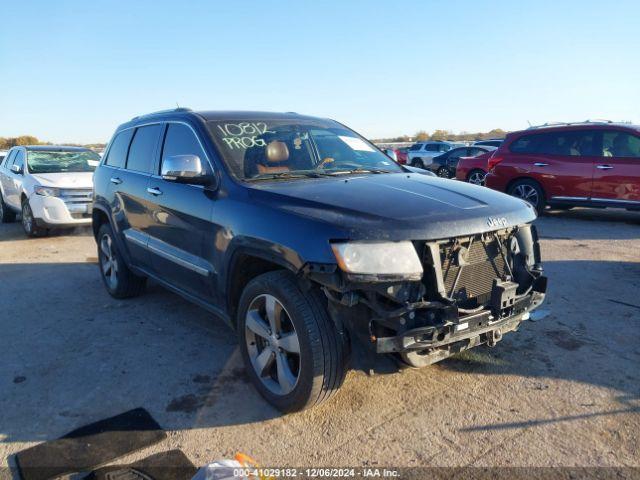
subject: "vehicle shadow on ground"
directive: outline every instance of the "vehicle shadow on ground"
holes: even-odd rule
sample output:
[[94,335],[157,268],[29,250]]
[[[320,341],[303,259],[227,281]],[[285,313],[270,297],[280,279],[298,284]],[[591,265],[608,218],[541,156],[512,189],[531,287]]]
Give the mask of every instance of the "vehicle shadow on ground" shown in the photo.
[[[3,285],[1,328],[7,347],[0,350],[0,412],[0,442],[41,441],[55,438],[77,427],[135,408],[144,406],[167,431],[228,426],[260,422],[281,416],[254,391],[243,369],[234,332],[210,314],[158,286],[150,284],[145,295],[126,301],[114,300],[106,294],[95,264],[70,263],[66,264],[0,264],[0,277],[13,279]],[[640,393],[640,333],[640,300],[636,299],[640,284],[640,263],[597,261],[557,261],[546,263],[551,292],[544,307],[550,313],[543,321],[525,323],[519,332],[507,335],[495,350],[481,347],[426,369],[425,377],[451,373],[471,375],[509,375],[534,379],[544,388],[545,377],[601,386],[619,392],[621,400],[635,410]],[[375,390],[380,378],[373,376],[359,386]],[[485,429],[518,428],[522,425],[485,425]],[[374,409],[382,406],[366,405],[361,408]]]
[[[550,281],[548,297],[540,309],[547,312],[547,316],[536,322],[525,322],[518,332],[507,335],[493,350],[486,347],[466,352],[439,364],[437,368],[469,375],[514,376],[535,380],[530,388],[542,390],[548,388],[547,379],[559,379],[607,388],[615,392],[619,409],[521,421],[474,426],[464,431],[515,429],[558,422],[580,420],[587,418],[640,412],[640,300],[636,294],[640,289],[640,263],[604,261],[551,261],[545,263],[545,269]],[[597,407],[598,401],[592,398],[581,398],[578,406]]]
[[42,235],[31,238],[27,237],[18,219],[17,223],[0,225],[2,228],[2,235],[0,239],[0,244],[7,241],[39,239],[50,237],[51,238],[55,238],[67,236],[91,236],[92,234],[91,226],[85,226],[61,229],[57,229],[49,230],[46,235]]

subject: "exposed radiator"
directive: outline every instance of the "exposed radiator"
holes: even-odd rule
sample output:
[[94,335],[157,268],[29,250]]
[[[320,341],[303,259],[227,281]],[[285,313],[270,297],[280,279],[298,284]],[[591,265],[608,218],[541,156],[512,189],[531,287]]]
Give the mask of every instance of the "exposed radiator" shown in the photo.
[[[487,237],[483,240],[481,235],[469,239],[453,241],[442,245],[440,251],[442,262],[443,281],[445,288],[446,295],[451,298],[457,300],[460,306],[466,306],[485,305],[489,302],[494,279],[498,278],[502,279],[505,275],[505,263],[499,242],[494,236]],[[508,253],[505,246],[506,241],[502,238],[502,247],[506,256]]]

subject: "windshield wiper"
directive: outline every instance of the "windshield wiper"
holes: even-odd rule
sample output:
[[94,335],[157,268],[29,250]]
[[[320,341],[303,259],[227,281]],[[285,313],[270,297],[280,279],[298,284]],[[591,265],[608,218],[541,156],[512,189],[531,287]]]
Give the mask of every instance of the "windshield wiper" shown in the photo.
[[353,174],[366,173],[380,174],[387,173],[392,173],[388,170],[380,169],[370,169],[362,168],[358,167],[353,169],[347,170],[338,170],[327,173],[333,175]]
[[247,179],[248,181],[261,180],[277,179],[300,178],[320,178],[328,175],[327,173],[314,171],[283,171],[285,172],[271,173],[264,173]]

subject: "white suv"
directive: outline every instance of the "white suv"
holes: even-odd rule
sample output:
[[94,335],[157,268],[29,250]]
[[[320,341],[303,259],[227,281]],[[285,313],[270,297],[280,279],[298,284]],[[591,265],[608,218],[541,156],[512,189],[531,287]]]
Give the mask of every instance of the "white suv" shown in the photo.
[[419,168],[424,168],[432,163],[433,158],[456,147],[465,145],[441,141],[425,141],[421,142],[418,142],[410,147],[407,153],[407,165]]
[[5,223],[14,221],[19,212],[22,217],[22,224],[26,234],[32,236],[46,233],[50,228],[70,227],[91,224],[91,219],[93,188],[93,173],[100,160],[99,154],[85,148],[60,146],[19,146],[11,149],[0,165],[0,221]]

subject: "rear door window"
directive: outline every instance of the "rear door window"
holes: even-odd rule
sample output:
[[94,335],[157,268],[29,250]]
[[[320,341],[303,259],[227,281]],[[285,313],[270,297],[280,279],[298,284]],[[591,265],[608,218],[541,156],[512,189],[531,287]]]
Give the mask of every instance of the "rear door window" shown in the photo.
[[442,150],[439,150],[439,145],[437,144],[427,144],[425,150],[431,152],[438,152]]
[[129,129],[118,133],[112,142],[105,160],[106,165],[118,168],[124,168],[130,143],[133,133],[133,129]]
[[161,123],[137,128],[130,146],[125,169],[137,172],[149,174],[153,172],[156,158],[157,149],[159,138],[163,128]]
[[14,159],[13,164],[19,167],[24,171],[24,163],[25,158],[24,151],[22,150],[18,150],[16,154]]
[[198,139],[192,130],[184,124],[170,123],[168,127],[164,142],[162,153],[162,163],[167,158],[176,155],[185,155],[189,154],[199,156],[203,168],[208,173],[212,173],[205,154]]
[[601,156],[608,157],[633,157],[640,158],[640,137],[621,131],[603,131],[602,151]]
[[516,153],[567,156],[590,156],[595,154],[597,130],[591,130],[583,131],[569,130],[567,131],[549,132],[522,136],[511,144],[509,148],[511,152]]

